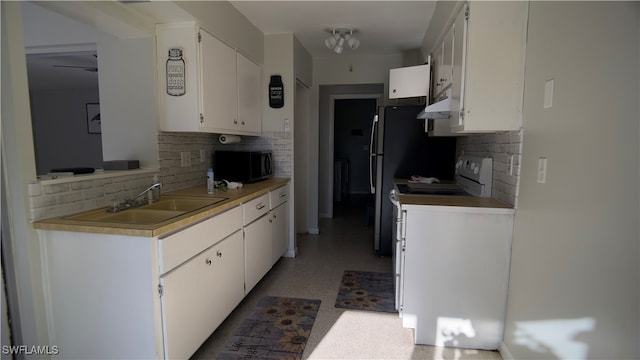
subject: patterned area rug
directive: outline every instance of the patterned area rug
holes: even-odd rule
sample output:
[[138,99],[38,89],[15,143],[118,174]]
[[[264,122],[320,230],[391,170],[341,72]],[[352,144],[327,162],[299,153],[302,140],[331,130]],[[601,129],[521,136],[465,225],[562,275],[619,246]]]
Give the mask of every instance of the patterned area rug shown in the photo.
[[263,297],[237,330],[235,334],[226,345],[226,349],[215,358],[217,359],[301,359],[321,302],[320,300],[315,300],[275,297]]
[[395,313],[395,297],[392,273],[365,272],[357,271],[345,271],[343,277],[339,292],[336,300],[335,307],[340,308],[375,311]]

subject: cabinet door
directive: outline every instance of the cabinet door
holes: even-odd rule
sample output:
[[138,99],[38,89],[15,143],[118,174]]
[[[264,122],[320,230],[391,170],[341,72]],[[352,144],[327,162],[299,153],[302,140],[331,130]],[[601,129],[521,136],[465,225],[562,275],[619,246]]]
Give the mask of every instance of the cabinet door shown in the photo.
[[287,251],[289,242],[288,231],[288,202],[281,204],[274,209],[270,211],[272,230],[272,264],[278,261],[283,254]]
[[390,70],[389,87],[389,99],[428,96],[430,83],[429,78],[430,72],[428,64],[408,67],[398,68]]
[[163,317],[163,333],[166,358],[175,359],[188,359],[219,325],[241,300],[244,296],[243,261],[243,250],[242,231],[237,231],[226,239],[205,251],[161,278],[161,283],[163,290],[161,301]]
[[237,108],[236,53],[234,49],[226,45],[205,31],[200,30],[201,40],[200,44],[201,74],[201,84],[200,100],[202,116],[200,130],[204,131],[215,132],[229,130],[234,131],[238,128]]
[[248,293],[268,271],[271,267],[272,263],[272,237],[271,218],[268,214],[261,217],[257,220],[244,228],[245,240],[245,277],[246,293]]
[[466,41],[467,21],[466,23],[467,6],[464,6],[457,16],[453,25],[453,48],[452,71],[451,111],[450,126],[462,125],[459,112],[463,105],[464,64],[466,45]]
[[261,112],[261,70],[259,66],[239,53],[237,55],[237,75],[238,97],[238,114],[239,130],[243,133],[259,135],[262,131]]
[[[157,66],[158,83],[161,106],[161,129],[165,131],[199,131],[200,127],[199,95],[200,91],[199,78],[199,67],[197,33],[195,23],[182,23],[180,24],[166,24],[158,25],[156,32]],[[167,86],[167,62],[170,49],[181,49],[184,63],[184,77],[185,89],[184,94],[177,96],[168,95]]]
[[442,44],[439,44],[434,50],[432,54],[431,53],[432,61],[433,87],[433,91],[432,98],[436,99],[441,96],[442,90],[442,85],[440,79],[441,79],[440,74],[442,63]]
[[452,123],[452,130],[458,132],[475,133],[518,130],[522,128],[522,115],[528,10],[527,2],[472,2],[467,3],[468,8],[463,55],[463,79],[461,117],[456,124]]
[[452,79],[452,70],[453,48],[453,36],[454,30],[452,26],[447,33],[443,41],[442,48],[442,61],[441,65],[439,69],[439,75],[441,83],[441,89],[444,90],[448,89],[451,85]]

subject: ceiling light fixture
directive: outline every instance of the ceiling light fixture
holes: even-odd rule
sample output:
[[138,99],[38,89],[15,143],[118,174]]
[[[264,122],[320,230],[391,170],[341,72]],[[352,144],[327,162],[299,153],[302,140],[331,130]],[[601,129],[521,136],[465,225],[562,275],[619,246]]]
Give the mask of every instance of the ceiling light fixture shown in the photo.
[[344,47],[345,42],[350,49],[355,50],[360,46],[360,41],[354,37],[353,33],[357,31],[351,26],[343,25],[334,25],[327,30],[332,34],[325,40],[325,44],[328,49],[332,49],[336,54],[342,54]]

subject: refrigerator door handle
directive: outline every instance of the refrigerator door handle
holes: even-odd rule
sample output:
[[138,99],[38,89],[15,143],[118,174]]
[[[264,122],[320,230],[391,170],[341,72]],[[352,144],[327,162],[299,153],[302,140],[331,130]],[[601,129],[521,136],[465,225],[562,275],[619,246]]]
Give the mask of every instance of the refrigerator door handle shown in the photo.
[[376,150],[374,146],[375,132],[377,127],[378,119],[378,115],[375,115],[373,121],[372,121],[370,142],[369,151],[370,149],[369,170],[369,181],[371,194],[375,194],[375,187],[374,180],[373,165],[376,158]]

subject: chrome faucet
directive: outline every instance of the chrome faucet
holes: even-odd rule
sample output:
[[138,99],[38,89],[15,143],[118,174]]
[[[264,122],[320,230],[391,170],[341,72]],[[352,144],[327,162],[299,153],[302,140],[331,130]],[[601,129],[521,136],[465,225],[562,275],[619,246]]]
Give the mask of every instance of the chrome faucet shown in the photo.
[[[152,185],[143,191],[134,198],[134,201],[140,197],[146,194],[147,194],[148,204],[151,204],[157,200],[153,190],[157,188],[159,191],[162,187],[162,184],[158,182]],[[159,199],[159,194],[158,197]]]
[[[134,199],[126,198],[123,202],[117,203],[119,202],[114,201],[112,206],[107,208],[107,212],[113,213],[118,212],[125,210],[135,208],[147,204],[151,204],[158,200],[160,196],[159,189],[161,190],[162,184],[158,182],[152,185],[133,198]],[[141,197],[147,193],[147,200],[148,201],[144,202],[137,199]],[[154,190],[158,188],[158,195],[156,196]]]

